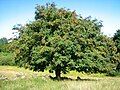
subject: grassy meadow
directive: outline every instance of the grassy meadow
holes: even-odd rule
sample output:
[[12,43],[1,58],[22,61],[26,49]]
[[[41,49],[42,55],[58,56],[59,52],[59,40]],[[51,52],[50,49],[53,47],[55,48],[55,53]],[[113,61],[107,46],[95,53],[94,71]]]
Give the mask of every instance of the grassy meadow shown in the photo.
[[[50,75],[54,77],[54,74],[49,73],[47,70],[44,72],[34,72],[23,68],[19,68],[12,66],[0,66],[0,90],[120,90],[120,77],[108,77],[103,74],[94,74],[78,73],[74,71],[72,71],[69,73],[64,75],[63,73],[62,75],[63,77],[67,77],[69,78],[65,79],[59,81],[52,79],[49,78],[49,74]],[[76,79],[77,77],[78,76],[82,79]]]

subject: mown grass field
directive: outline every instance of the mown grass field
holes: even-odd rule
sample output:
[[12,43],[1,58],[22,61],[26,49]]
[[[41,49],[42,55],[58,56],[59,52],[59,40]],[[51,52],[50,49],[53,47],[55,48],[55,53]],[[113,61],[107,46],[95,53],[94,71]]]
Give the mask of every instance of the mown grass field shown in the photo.
[[[47,72],[49,71],[41,72],[34,72],[29,70],[23,69],[25,68],[20,68],[8,66],[0,66],[0,90],[120,90],[120,77],[107,77],[103,74],[93,74],[89,75],[84,73],[78,73],[74,71],[71,72],[65,75],[63,75],[61,76],[68,77],[71,79],[67,79],[59,81],[50,79],[49,76],[50,75],[54,77],[54,74],[51,74]],[[80,80],[76,80],[76,79],[78,75],[81,79]]]

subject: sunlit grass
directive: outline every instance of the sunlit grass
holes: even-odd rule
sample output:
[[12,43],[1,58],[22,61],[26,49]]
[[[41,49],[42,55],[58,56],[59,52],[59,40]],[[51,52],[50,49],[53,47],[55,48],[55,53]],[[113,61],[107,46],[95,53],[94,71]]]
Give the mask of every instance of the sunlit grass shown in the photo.
[[[47,77],[44,76],[46,75],[50,75],[54,76],[54,74],[49,74],[49,72],[48,71],[42,72],[34,72],[27,69],[15,67],[16,66],[0,66],[0,75],[3,75],[7,77],[9,79],[3,80],[1,78],[0,83],[0,90],[120,90],[120,77],[107,77],[103,74],[97,73],[99,74],[93,74],[79,73],[75,71],[72,71],[69,73],[65,75],[63,73],[62,76],[64,76],[69,77],[74,79],[70,80],[63,80],[61,81],[53,80]],[[16,73],[22,73],[26,76],[24,78],[18,77],[17,79],[13,79],[16,77]],[[81,77],[82,80],[76,80],[77,75],[78,76]],[[33,76],[33,75],[37,74],[37,77]],[[3,72],[4,70],[4,74]]]
[[39,78],[24,79],[20,79],[13,81],[1,81],[0,84],[1,84],[0,86],[1,90],[120,90],[120,78],[105,78],[101,80],[91,81],[72,81],[68,80],[60,81],[55,81],[48,79],[46,79],[46,80],[39,77]]

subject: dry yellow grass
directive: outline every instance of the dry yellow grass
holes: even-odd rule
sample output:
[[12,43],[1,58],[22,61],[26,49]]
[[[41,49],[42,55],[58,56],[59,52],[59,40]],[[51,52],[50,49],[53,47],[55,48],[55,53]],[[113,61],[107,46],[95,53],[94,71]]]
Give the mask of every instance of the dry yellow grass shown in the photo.
[[[45,75],[51,75],[53,76],[55,74],[49,74],[48,71],[43,72],[45,73],[39,72],[35,72],[21,68],[6,66],[0,66],[0,76],[4,76],[8,78],[5,80],[0,79],[0,90],[120,90],[120,77],[107,77],[102,74],[94,74],[90,75],[83,73],[78,73],[74,71],[73,71],[65,75],[61,75],[64,76],[65,76],[73,78],[73,80],[64,80],[60,81],[52,80],[49,78],[45,77]],[[82,79],[77,81],[74,79],[78,76],[81,76]],[[20,73],[21,76],[19,76]],[[16,79],[14,78],[17,77]],[[18,78],[17,76],[18,75]]]

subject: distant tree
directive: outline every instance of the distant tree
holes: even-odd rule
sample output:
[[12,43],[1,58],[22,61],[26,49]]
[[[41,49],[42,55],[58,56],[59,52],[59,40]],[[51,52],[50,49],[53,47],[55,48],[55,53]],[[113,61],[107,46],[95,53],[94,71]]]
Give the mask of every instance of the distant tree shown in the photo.
[[4,38],[4,37],[0,39],[0,45],[2,45],[8,43],[8,42],[7,38]]
[[20,33],[20,35],[18,39],[13,41],[12,45],[16,55],[15,60],[16,64],[23,67],[31,69],[35,71],[44,71],[45,69],[49,69],[50,73],[51,72],[55,71],[56,77],[60,79],[61,73],[66,73],[71,70],[90,72],[106,72],[114,68],[115,67],[115,63],[117,59],[117,55],[115,57],[116,49],[114,42],[109,38],[101,34],[100,29],[101,31],[102,23],[97,20],[98,19],[92,20],[91,21],[91,17],[83,18],[82,17],[77,15],[75,11],[73,11],[67,10],[63,8],[57,9],[54,3],[51,4],[47,4],[46,6],[38,6],[36,7],[35,16],[35,21],[33,21],[25,25]]
[[0,39],[0,52],[5,51],[6,47],[6,44],[8,44],[8,42],[7,38],[4,37]]

